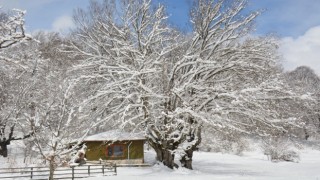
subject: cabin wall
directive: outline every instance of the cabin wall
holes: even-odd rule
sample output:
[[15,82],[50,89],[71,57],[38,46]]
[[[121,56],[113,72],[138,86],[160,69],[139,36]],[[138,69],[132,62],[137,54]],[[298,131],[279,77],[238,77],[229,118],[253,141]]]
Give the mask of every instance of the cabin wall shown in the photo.
[[[129,148],[129,143],[126,149],[126,153],[127,155],[126,159],[143,159],[144,157],[144,141],[140,140],[141,141],[131,141],[132,143]],[[128,150],[129,152],[129,156],[131,157],[128,157]]]
[[95,142],[91,141],[92,142],[85,142],[86,146],[87,146],[86,155],[86,159],[90,161],[95,161],[100,159],[100,158],[104,160],[105,160],[105,146],[103,142],[98,142],[100,141]]
[[144,156],[144,152],[143,148],[144,142],[143,140],[134,140],[136,141],[131,141],[113,142],[113,144],[122,145],[124,146],[124,156],[120,157],[108,157],[106,156],[107,146],[106,144],[110,144],[110,142],[108,143],[103,142],[99,141],[95,141],[85,142],[85,143],[87,147],[86,155],[86,159],[89,161],[97,161],[101,159],[104,160],[112,160],[110,161],[119,160],[128,160],[141,159],[142,163],[143,162]]

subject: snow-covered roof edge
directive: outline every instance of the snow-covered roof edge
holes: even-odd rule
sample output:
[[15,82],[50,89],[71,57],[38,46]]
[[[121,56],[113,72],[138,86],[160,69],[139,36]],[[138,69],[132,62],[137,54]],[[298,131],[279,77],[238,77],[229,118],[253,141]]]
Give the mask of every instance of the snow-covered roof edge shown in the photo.
[[112,131],[108,131],[100,133],[94,135],[88,136],[82,140],[84,141],[82,142],[93,141],[117,141],[134,140],[146,140],[144,133],[131,133],[119,130],[110,130]]

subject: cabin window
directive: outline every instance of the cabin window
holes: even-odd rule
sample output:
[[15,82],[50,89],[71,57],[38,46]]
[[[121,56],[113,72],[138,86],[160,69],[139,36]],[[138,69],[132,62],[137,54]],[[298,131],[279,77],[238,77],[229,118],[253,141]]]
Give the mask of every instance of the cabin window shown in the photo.
[[107,146],[106,153],[107,157],[124,157],[124,145],[109,145],[111,146]]

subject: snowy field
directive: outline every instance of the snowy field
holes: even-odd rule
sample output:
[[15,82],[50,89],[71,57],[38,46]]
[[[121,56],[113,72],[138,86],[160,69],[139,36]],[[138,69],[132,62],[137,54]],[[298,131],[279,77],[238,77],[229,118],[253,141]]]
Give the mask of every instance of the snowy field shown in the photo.
[[[183,169],[183,168],[172,170],[167,168],[162,165],[155,165],[151,167],[118,167],[118,176],[98,177],[85,179],[88,180],[121,180],[125,179],[136,180],[162,180],[166,179],[171,180],[214,180],[218,179],[243,180],[259,179],[266,180],[274,179],[279,180],[320,180],[320,151],[309,149],[301,150],[300,159],[300,163],[284,162],[273,163],[268,161],[267,157],[260,152],[248,152],[241,156],[217,153],[195,152],[194,157],[194,170]],[[146,160],[152,163],[154,157],[152,152],[146,152]]]
[[[95,177],[84,179],[82,180],[122,180],[128,178],[131,180],[188,180],[210,180],[215,179],[248,180],[253,179],[270,180],[320,180],[320,151],[317,151],[310,147],[300,150],[300,163],[285,162],[271,163],[263,153],[258,150],[251,152],[246,152],[241,156],[220,153],[200,152],[195,152],[193,166],[195,170],[190,170],[182,168],[172,170],[155,162],[155,153],[152,151],[145,152],[145,159],[147,163],[152,164],[152,167],[118,167],[118,175],[116,176]],[[8,167],[25,166],[20,162],[23,160],[21,152],[12,150],[11,153],[17,153],[11,160],[0,157],[0,168]]]

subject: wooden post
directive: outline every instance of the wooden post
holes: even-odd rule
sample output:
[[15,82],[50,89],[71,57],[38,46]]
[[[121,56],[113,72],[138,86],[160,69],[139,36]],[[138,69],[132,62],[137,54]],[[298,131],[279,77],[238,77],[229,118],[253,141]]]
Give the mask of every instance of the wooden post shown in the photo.
[[102,171],[104,177],[104,165],[102,165]]
[[114,170],[116,176],[117,174],[117,166],[118,165],[114,164]]
[[33,176],[33,167],[31,167],[31,177],[30,177],[32,180]]
[[90,165],[88,165],[88,176],[90,176]]
[[72,166],[72,180],[74,180],[74,166]]

